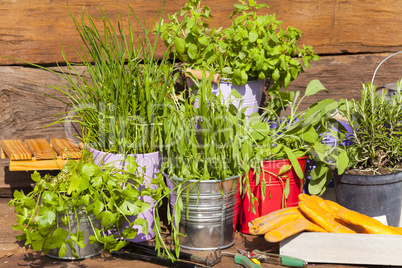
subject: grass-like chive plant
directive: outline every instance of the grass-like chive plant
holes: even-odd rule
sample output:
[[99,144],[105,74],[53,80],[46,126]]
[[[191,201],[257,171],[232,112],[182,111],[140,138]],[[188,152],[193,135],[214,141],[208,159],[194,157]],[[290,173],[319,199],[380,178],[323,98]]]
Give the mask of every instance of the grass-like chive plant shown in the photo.
[[[75,50],[82,63],[76,64],[69,62],[63,52],[63,57],[66,64],[65,68],[61,67],[56,71],[36,65],[36,66],[57,74],[64,82],[62,86],[50,86],[63,94],[66,98],[55,98],[69,105],[69,110],[60,119],[53,123],[78,123],[81,129],[82,137],[92,148],[113,153],[129,154],[148,153],[159,150],[163,145],[163,119],[169,112],[174,94],[173,79],[174,64],[169,59],[169,49],[164,52],[161,59],[156,59],[155,54],[159,32],[156,32],[156,40],[152,41],[151,32],[147,26],[141,22],[131,7],[128,16],[128,28],[126,33],[122,17],[116,29],[105,12],[101,9],[103,17],[97,18],[90,16],[84,6],[81,21],[76,20],[70,12],[71,17],[81,38],[80,50]],[[139,30],[135,29],[131,17],[135,17]]]

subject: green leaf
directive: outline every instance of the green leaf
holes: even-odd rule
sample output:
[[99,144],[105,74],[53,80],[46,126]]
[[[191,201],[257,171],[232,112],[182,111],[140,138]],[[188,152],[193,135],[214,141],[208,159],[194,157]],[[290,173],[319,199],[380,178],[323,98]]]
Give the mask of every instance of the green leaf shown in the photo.
[[305,94],[306,96],[310,96],[315,94],[323,90],[327,91],[325,87],[323,86],[319,80],[312,80],[308,85],[306,89]]
[[206,36],[201,36],[203,37],[198,38],[198,42],[203,45],[206,46],[210,45],[209,44],[208,39]]
[[197,47],[195,44],[191,44],[188,48],[188,54],[191,59],[195,59],[196,58],[198,54]]
[[280,76],[280,73],[278,69],[275,69],[273,73],[272,74],[272,79],[275,81],[279,80]]
[[92,163],[85,163],[82,167],[82,171],[81,169],[82,174],[87,175],[85,176],[92,177],[94,175],[98,168],[99,167]]
[[287,156],[291,163],[297,175],[300,179],[302,179],[304,178],[304,174],[299,163],[297,159],[290,148],[286,147],[283,147]]
[[134,228],[128,227],[126,229],[125,227],[122,233],[123,237],[126,239],[133,239],[137,236],[138,232],[138,228]]
[[258,38],[258,33],[254,30],[253,30],[249,32],[249,39],[251,43],[254,43]]
[[234,87],[231,92],[231,95],[236,98],[239,99],[243,98],[242,97],[242,96]]
[[83,178],[75,173],[73,173],[70,177],[70,183],[69,187],[66,193],[70,195],[73,191],[77,190]]
[[239,85],[240,85],[242,80],[241,77],[241,71],[240,69],[236,69],[235,71],[234,69],[233,76],[233,81],[234,79],[233,83]]
[[53,224],[56,218],[56,213],[51,209],[47,207],[43,207],[39,210],[38,215],[36,218],[36,222],[37,221],[39,225],[43,225],[44,226]]
[[134,222],[134,225],[139,225],[142,227],[142,231],[146,236],[148,233],[148,221],[146,219],[139,217],[137,217]]
[[136,215],[139,213],[140,213],[140,207],[137,206],[136,201],[132,200],[124,200],[124,201],[119,207],[124,214],[129,216]]
[[247,71],[242,70],[244,71],[241,71],[241,81],[242,81],[241,85],[242,85],[246,84],[248,80],[248,76],[246,72]]
[[67,238],[69,234],[70,233],[66,230],[61,228],[56,228],[51,236],[45,242],[44,247],[49,249],[58,248],[62,246]]
[[330,168],[326,165],[317,163],[316,168],[312,169],[310,173],[311,180],[321,180],[325,178],[327,173],[330,172]]
[[346,151],[343,151],[338,155],[336,164],[338,168],[338,173],[339,175],[343,174],[345,170],[348,166],[349,162],[349,159]]
[[59,249],[58,256],[60,259],[64,257],[67,253],[67,244],[65,243],[63,243]]
[[185,47],[186,45],[185,40],[181,39],[183,38],[175,37],[174,42],[175,48],[179,54],[180,52],[182,55],[185,51]]
[[325,191],[326,187],[329,183],[331,179],[331,174],[330,172],[326,172],[324,176],[319,179],[317,179],[311,180],[308,186],[309,193],[312,194],[316,195],[320,195]]
[[46,203],[52,205],[57,205],[58,203],[58,195],[56,194],[57,193],[51,192],[45,191],[47,192],[44,192],[42,196],[42,200]]
[[248,10],[248,7],[240,4],[234,4],[234,7],[238,10]]
[[103,210],[104,209],[104,205],[102,201],[98,200],[95,200],[93,203],[88,206],[88,210],[93,210],[93,214],[96,215],[100,214]]
[[281,176],[285,174],[290,170],[292,169],[292,166],[290,165],[283,165],[280,169],[279,174],[278,172],[278,176]]
[[33,173],[32,175],[31,173],[31,179],[36,182],[39,182],[41,180],[41,176],[40,175],[38,171],[37,173],[36,169]]
[[317,140],[314,144],[313,149],[315,153],[321,161],[324,161],[325,159],[326,152],[327,150],[326,145]]
[[303,130],[301,136],[302,139],[307,142],[313,144],[317,141],[319,137],[317,133],[314,128],[310,125],[309,124],[308,128]]
[[104,210],[106,211],[102,211],[99,215],[101,217],[102,221],[102,225],[103,227],[107,227],[115,223],[117,219],[117,215],[108,210]]
[[137,172],[138,165],[135,157],[133,156],[127,156],[126,160],[127,164],[126,168],[129,173],[133,173]]
[[84,175],[80,177],[82,178],[79,186],[77,189],[80,189],[78,190],[83,191],[89,188],[89,177],[88,177]]

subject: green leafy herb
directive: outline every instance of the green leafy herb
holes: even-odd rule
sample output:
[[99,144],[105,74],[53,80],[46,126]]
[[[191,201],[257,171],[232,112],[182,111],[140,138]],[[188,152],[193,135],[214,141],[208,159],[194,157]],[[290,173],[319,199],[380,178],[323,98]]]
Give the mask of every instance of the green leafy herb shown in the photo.
[[220,73],[223,77],[231,79],[234,84],[242,85],[250,80],[270,78],[273,82],[271,89],[277,91],[282,87],[286,88],[303,70],[303,66],[310,68],[309,62],[319,60],[318,56],[314,54],[313,48],[309,46],[298,47],[297,43],[302,35],[302,31],[290,26],[286,30],[280,29],[281,21],[276,20],[275,14],[267,15],[266,11],[267,5],[263,4],[258,4],[253,0],[246,1],[240,0],[238,4],[234,4],[235,9],[230,16],[232,23],[227,29],[217,28],[211,29],[209,25],[212,14],[209,7],[201,5],[201,0],[189,0],[180,11],[170,16],[168,21],[157,26],[161,31],[161,36],[167,47],[173,46],[175,56],[180,60],[188,64],[191,68],[200,70],[204,69],[216,73]]
[[[68,226],[75,224],[73,220],[92,215],[101,220],[101,228],[91,222],[95,235],[90,238],[91,243],[99,243],[104,244],[105,249],[118,250],[129,242],[117,238],[134,238],[139,230],[130,226],[134,224],[140,224],[145,232],[148,228],[147,223],[138,218],[133,223],[129,222],[126,216],[132,216],[151,209],[150,203],[144,201],[137,196],[147,193],[152,196],[160,197],[162,192],[167,190],[163,180],[153,180],[153,184],[162,185],[154,190],[144,179],[144,175],[137,172],[133,173],[118,169],[113,165],[96,166],[93,161],[92,156],[88,151],[84,150],[82,158],[77,162],[70,160],[66,162],[58,176],[45,175],[42,179],[37,171],[33,173],[32,178],[36,183],[33,191],[25,195],[23,191],[15,191],[13,199],[8,204],[14,206],[17,217],[17,224],[13,225],[13,229],[22,231],[23,235],[16,237],[23,240],[35,250],[47,253],[49,249],[59,248],[59,258],[65,256],[68,245],[72,250],[73,256],[78,257],[74,249],[74,245],[84,246],[84,239],[83,232],[72,232]],[[120,231],[121,221],[127,221],[131,225]],[[64,228],[58,225],[61,221],[65,224]],[[113,187],[108,186],[113,181]],[[85,187],[81,186],[85,182]]]
[[371,170],[380,173],[382,168],[389,170],[393,170],[402,160],[402,150],[400,145],[402,141],[401,128],[402,130],[402,107],[401,82],[399,79],[397,91],[389,97],[384,90],[376,90],[376,86],[370,83],[362,84],[361,95],[359,100],[342,101],[343,105],[342,113],[347,119],[352,129],[351,138],[353,144],[347,147],[347,153],[351,162],[343,162],[339,161],[339,165],[343,170],[347,167],[351,168]]

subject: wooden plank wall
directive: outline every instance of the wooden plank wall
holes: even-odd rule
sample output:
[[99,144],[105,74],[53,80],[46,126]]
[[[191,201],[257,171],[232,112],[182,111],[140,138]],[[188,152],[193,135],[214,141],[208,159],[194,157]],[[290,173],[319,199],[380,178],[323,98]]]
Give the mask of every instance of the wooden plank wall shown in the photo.
[[[72,47],[79,49],[79,38],[69,14],[66,1],[42,0],[26,0],[22,1],[2,0],[0,7],[0,139],[55,138],[66,138],[66,132],[62,125],[56,125],[46,128],[42,128],[56,119],[52,115],[65,112],[66,106],[43,94],[49,94],[61,97],[56,91],[46,85],[60,85],[61,81],[57,76],[39,69],[29,67],[10,58],[16,58],[33,63],[50,66],[63,62],[62,49],[69,61],[80,62]],[[331,93],[323,93],[306,101],[305,106],[311,104],[318,98],[330,97],[336,99],[358,97],[360,84],[370,81],[377,65],[387,56],[402,49],[402,7],[398,1],[390,0],[260,0],[257,2],[268,4],[271,12],[276,14],[276,18],[283,21],[283,27],[293,26],[305,32],[301,44],[312,45],[321,57],[320,61],[313,63],[309,69],[290,85],[289,90],[303,90],[311,79],[319,79]],[[149,25],[162,7],[163,0],[144,1],[140,0],[88,0],[84,1],[69,0],[70,12],[75,18],[80,19],[84,3],[89,14],[100,17],[99,5],[116,25],[121,15],[124,23],[127,23],[128,6],[132,6],[139,18]],[[0,160],[0,196],[6,196],[10,194],[9,188],[16,189],[28,185],[30,172],[8,172],[7,160]],[[213,16],[212,27],[227,26],[231,23],[228,17],[236,0],[204,0],[203,3],[211,8]],[[380,69],[374,81],[380,86],[397,80],[401,75],[402,54],[387,61]],[[183,0],[166,0],[164,18],[178,10],[187,1]],[[158,47],[159,54],[164,47],[161,41]]]

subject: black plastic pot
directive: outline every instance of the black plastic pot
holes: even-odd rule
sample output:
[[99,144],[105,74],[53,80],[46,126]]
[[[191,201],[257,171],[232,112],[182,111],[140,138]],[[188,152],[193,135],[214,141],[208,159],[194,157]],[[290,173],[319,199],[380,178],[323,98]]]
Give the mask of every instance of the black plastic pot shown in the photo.
[[385,215],[387,219],[388,225],[397,227],[402,224],[401,218],[402,204],[402,172],[383,175],[357,175],[345,174],[341,176],[333,176],[335,181],[335,185],[336,201],[341,205],[349,209],[353,210],[371,217],[377,217]]

